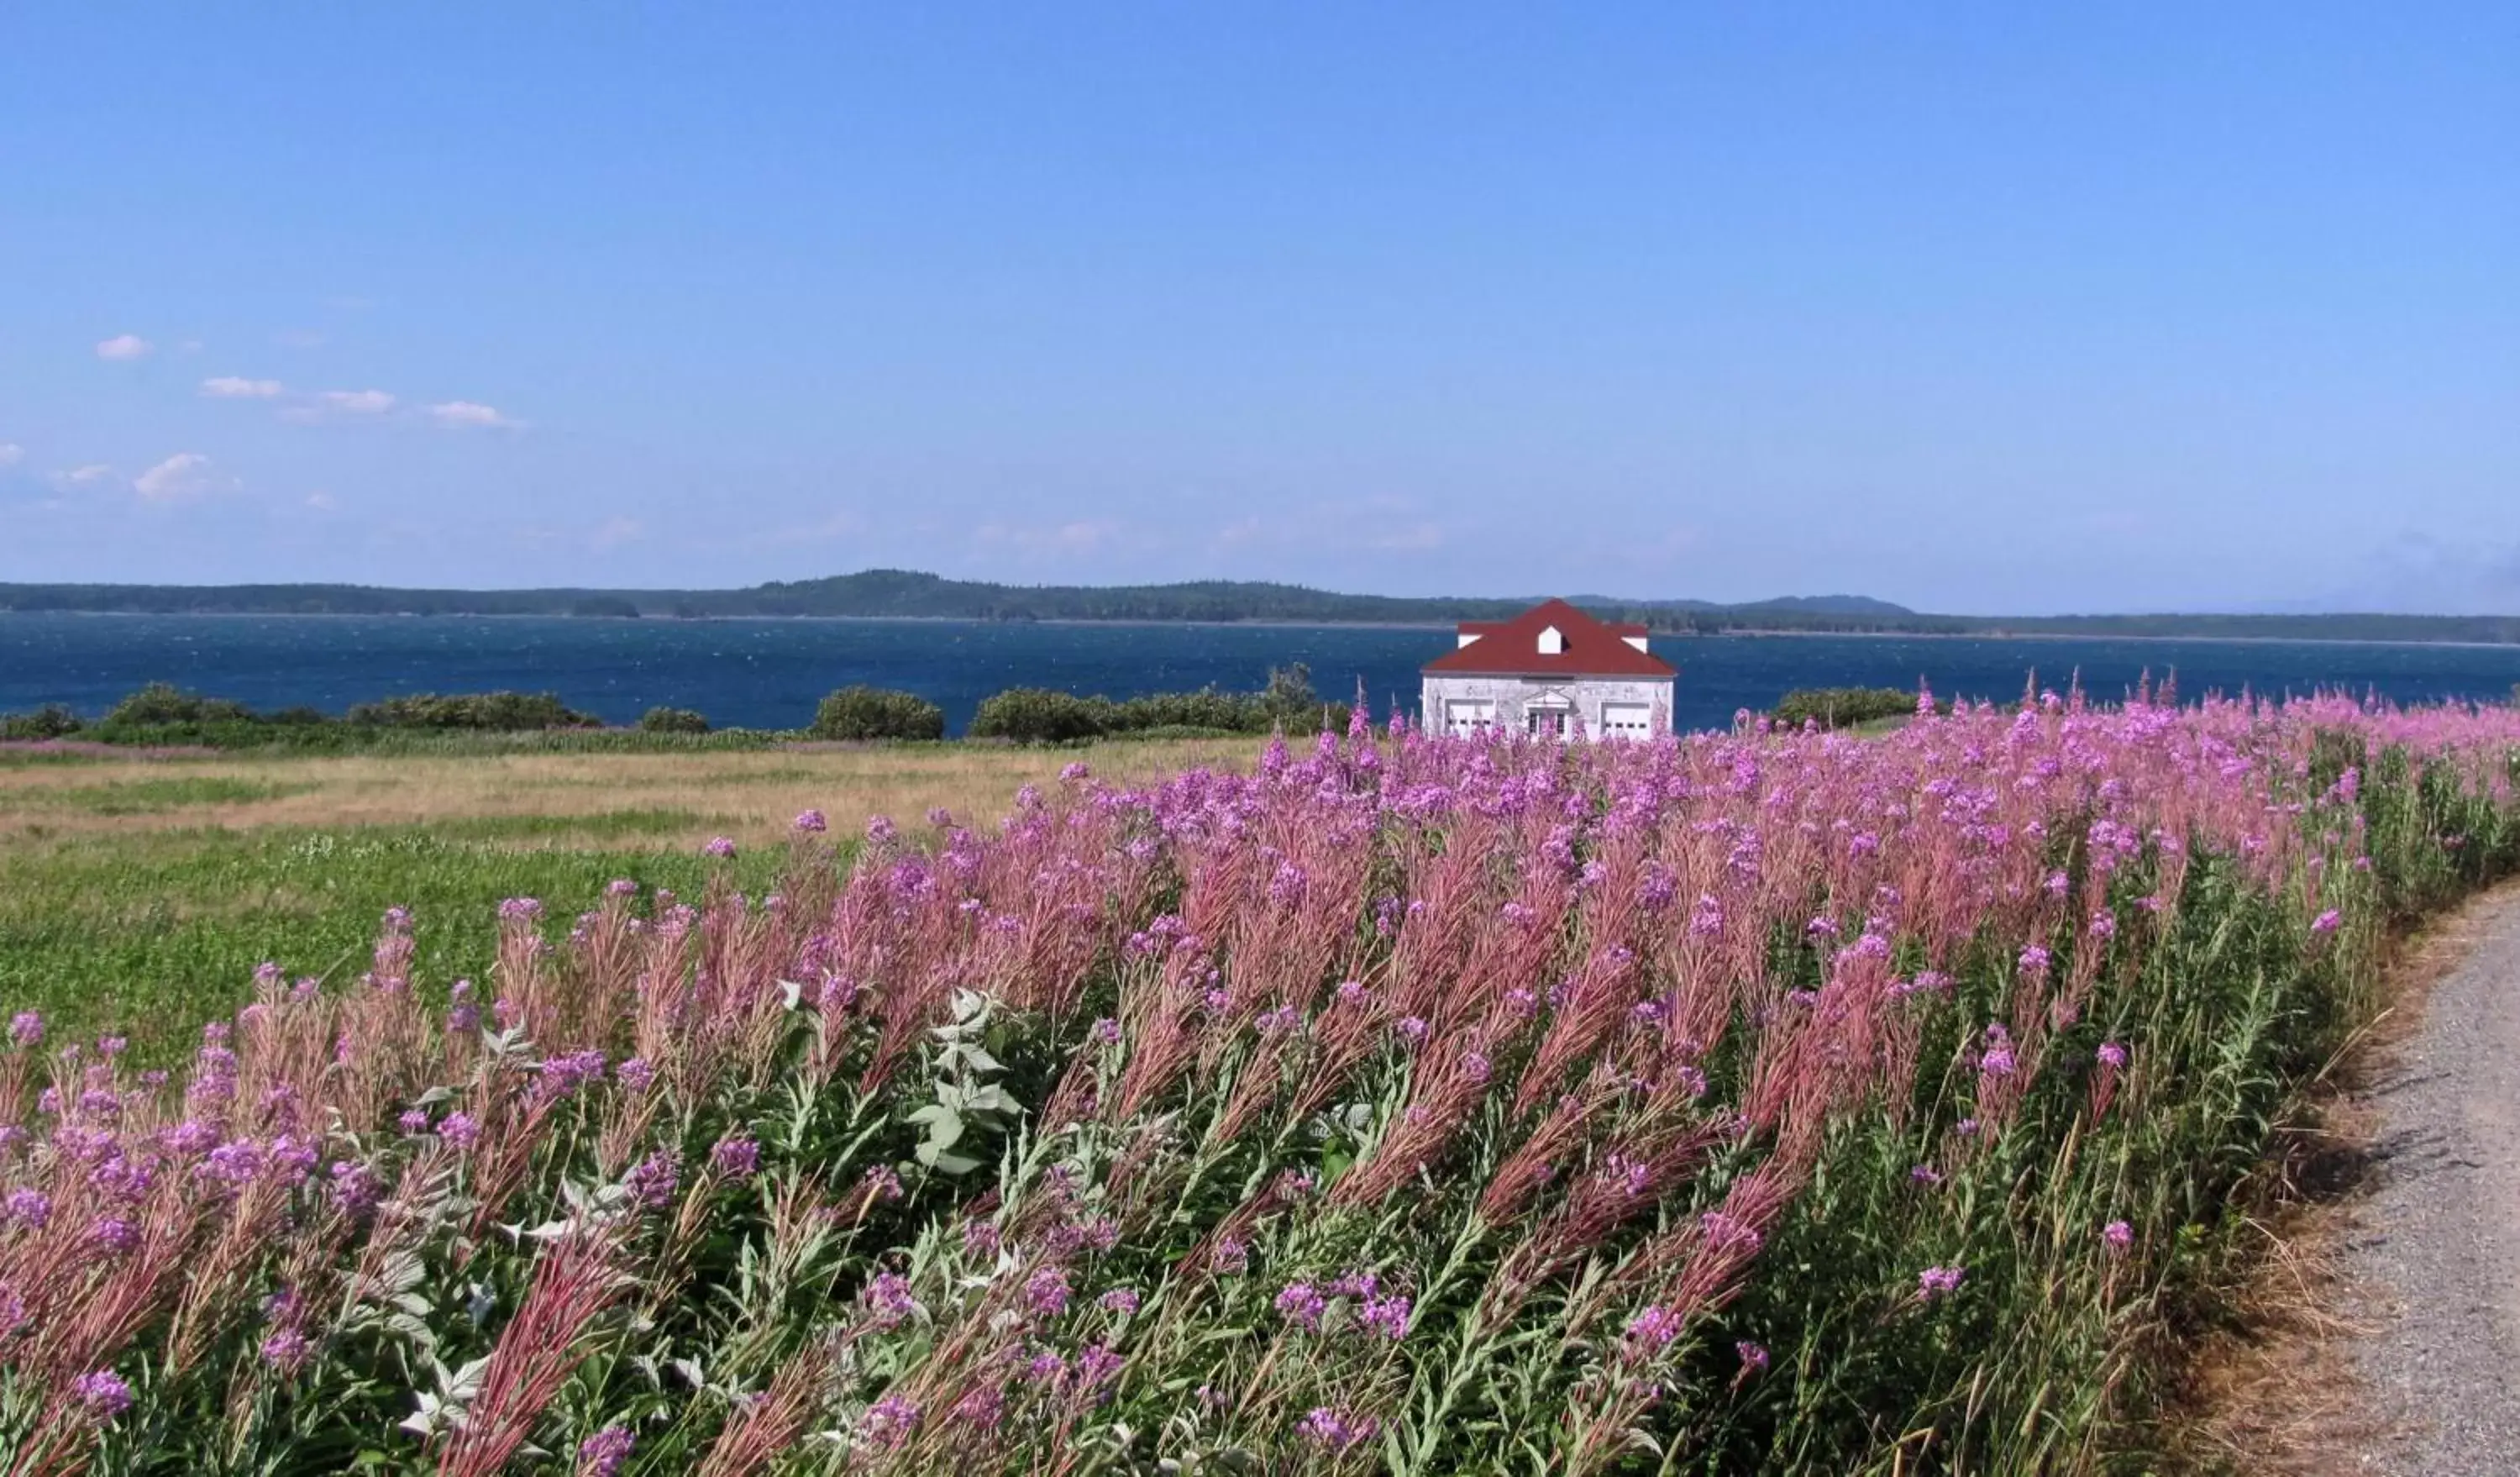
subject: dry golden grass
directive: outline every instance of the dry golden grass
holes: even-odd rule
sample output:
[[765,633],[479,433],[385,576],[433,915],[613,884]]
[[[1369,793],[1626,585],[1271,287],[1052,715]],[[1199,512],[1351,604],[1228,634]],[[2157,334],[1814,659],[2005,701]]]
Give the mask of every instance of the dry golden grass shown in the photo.
[[963,819],[990,820],[1008,811],[1019,785],[1051,782],[1065,764],[1081,760],[1111,781],[1147,781],[1198,765],[1243,768],[1255,760],[1262,740],[1238,738],[1108,743],[1083,750],[998,748],[960,744],[852,749],[808,747],[754,752],[526,754],[455,756],[342,756],[121,761],[0,770],[0,839],[64,837],[187,828],[344,828],[506,821],[547,823],[512,828],[534,844],[570,844],[590,833],[641,848],[682,848],[720,833],[746,840],[780,834],[803,809],[819,809],[844,833],[878,813],[913,822],[939,805]]

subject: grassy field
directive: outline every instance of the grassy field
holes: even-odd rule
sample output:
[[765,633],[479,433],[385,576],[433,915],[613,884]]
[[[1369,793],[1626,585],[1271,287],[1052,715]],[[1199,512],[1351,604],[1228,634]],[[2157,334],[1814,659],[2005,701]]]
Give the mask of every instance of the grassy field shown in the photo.
[[827,813],[834,835],[854,835],[870,815],[888,814],[916,832],[932,806],[983,821],[1004,814],[1012,791],[1080,759],[1113,779],[1159,776],[1198,763],[1241,765],[1257,750],[1251,739],[1114,743],[1084,750],[1028,750],[954,744],[850,749],[806,746],[761,752],[571,753],[243,758],[28,755],[0,749],[0,1007],[42,1009],[69,1041],[115,1023],[144,1062],[167,1065],[188,1050],[200,1022],[244,1001],[256,963],[272,960],[293,974],[356,975],[385,908],[403,905],[418,916],[419,977],[438,984],[488,970],[500,899],[538,896],[563,917],[591,904],[614,876],[676,889],[696,888],[708,871],[698,847],[718,834],[739,842],[738,876],[758,887],[776,873],[791,818],[810,807]]

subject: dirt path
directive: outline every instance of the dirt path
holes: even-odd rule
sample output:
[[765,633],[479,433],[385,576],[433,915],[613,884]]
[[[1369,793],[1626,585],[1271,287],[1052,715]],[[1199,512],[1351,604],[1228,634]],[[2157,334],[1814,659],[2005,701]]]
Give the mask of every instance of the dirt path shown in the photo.
[[2360,1330],[2347,1347],[2370,1410],[2359,1464],[2363,1471],[2409,1477],[2520,1473],[2520,886],[2507,886],[2461,913],[2438,942],[2464,954],[2431,985],[2419,1025],[2387,1052],[2366,1098],[2379,1114],[2367,1198],[2355,1208],[2341,1262],[2346,1316]]

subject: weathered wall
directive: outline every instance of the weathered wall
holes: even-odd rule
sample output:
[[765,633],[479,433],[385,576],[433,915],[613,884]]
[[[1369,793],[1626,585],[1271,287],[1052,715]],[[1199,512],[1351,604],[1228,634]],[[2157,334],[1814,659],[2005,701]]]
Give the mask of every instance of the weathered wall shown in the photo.
[[1448,702],[1462,701],[1493,703],[1495,726],[1511,733],[1525,732],[1528,707],[1546,697],[1570,702],[1591,735],[1602,731],[1602,704],[1642,704],[1667,728],[1674,685],[1670,680],[1605,679],[1569,680],[1447,674],[1422,677],[1420,722],[1426,732],[1445,732]]

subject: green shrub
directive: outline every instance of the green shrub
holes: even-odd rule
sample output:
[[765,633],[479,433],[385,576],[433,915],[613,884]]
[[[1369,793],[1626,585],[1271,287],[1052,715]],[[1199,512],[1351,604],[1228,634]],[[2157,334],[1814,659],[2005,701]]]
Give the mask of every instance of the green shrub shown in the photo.
[[1893,688],[1800,689],[1786,694],[1771,714],[1778,724],[1799,728],[1807,721],[1815,721],[1824,729],[1838,729],[1882,719],[1913,715],[1917,694]]
[[939,706],[909,692],[856,685],[831,693],[820,704],[810,733],[817,738],[858,740],[895,739],[933,740],[944,737],[945,719]]
[[1012,689],[995,694],[981,702],[969,731],[973,737],[1006,738],[1020,742],[1067,742],[1101,737],[1119,729],[1120,706],[1102,696],[1083,697],[1060,691],[1042,689]]
[[28,712],[0,714],[0,740],[44,740],[65,738],[80,731],[83,725],[76,715],[65,705],[56,703],[43,706]]
[[139,728],[190,724],[254,722],[257,716],[247,706],[233,700],[205,697],[160,682],[147,685],[123,698],[100,723],[103,728]]
[[1254,694],[1227,694],[1211,688],[1192,693],[1157,694],[1132,697],[1115,704],[1115,720],[1118,731],[1139,732],[1153,729],[1201,729],[1239,733],[1266,733],[1271,722],[1263,700]]
[[705,734],[711,730],[708,720],[698,711],[667,706],[654,706],[644,713],[639,721],[638,729],[650,733]]
[[568,708],[553,694],[493,693],[467,694],[411,694],[351,707],[344,721],[355,727],[439,730],[481,730],[513,732],[557,728],[600,727],[599,720]]

